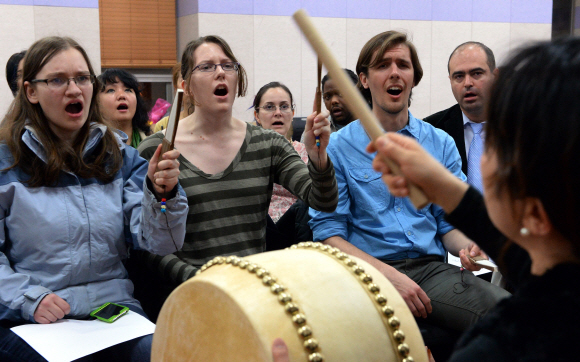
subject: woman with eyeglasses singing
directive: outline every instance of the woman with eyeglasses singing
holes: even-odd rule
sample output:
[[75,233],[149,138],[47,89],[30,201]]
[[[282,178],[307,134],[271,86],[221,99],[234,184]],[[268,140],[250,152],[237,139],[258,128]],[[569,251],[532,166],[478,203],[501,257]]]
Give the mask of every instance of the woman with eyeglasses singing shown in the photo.
[[[63,318],[86,319],[94,309],[108,302],[119,303],[142,315],[141,305],[133,296],[133,286],[122,263],[130,246],[163,255],[174,252],[182,246],[187,212],[187,199],[178,189],[178,150],[170,151],[161,156],[159,147],[149,164],[132,148],[126,146],[115,130],[102,119],[97,100],[100,87],[85,50],[71,38],[49,37],[35,42],[27,52],[23,67],[23,86],[3,121],[0,134],[0,361],[46,361],[8,328],[16,324],[31,323],[51,323]],[[148,335],[114,346],[98,353],[98,360],[149,361],[152,336]]]
[[[180,121],[174,145],[180,152],[180,181],[188,196],[190,208],[184,250],[163,258],[150,258],[151,263],[177,284],[187,280],[206,262],[219,255],[234,255],[243,256],[263,252],[265,247],[266,220],[273,184],[277,182],[316,210],[329,211],[334,210],[337,204],[337,189],[333,166],[326,153],[330,130],[327,114],[310,114],[305,128],[306,136],[305,147],[310,159],[307,167],[292,146],[282,135],[247,123],[232,117],[232,109],[235,97],[244,95],[246,91],[246,76],[244,68],[239,64],[228,44],[219,36],[205,36],[191,42],[187,45],[182,58],[182,74],[185,84],[186,95],[195,106],[195,112]],[[160,132],[143,141],[139,147],[142,157],[149,158],[164,136]],[[320,136],[320,148],[316,147],[315,136]]]
[[128,137],[126,143],[136,148],[142,140],[151,133],[145,101],[140,94],[140,86],[138,80],[130,73],[122,69],[106,69],[98,78],[101,84],[99,95],[100,106],[104,117],[118,129],[124,132]]
[[[307,223],[309,219],[308,206],[281,185],[274,183],[268,215],[269,214],[266,236],[266,250],[275,250],[287,247],[298,241],[312,240],[312,233]],[[285,85],[278,82],[272,82],[263,86],[257,93],[253,101],[254,118],[259,126],[275,131],[284,137],[290,142],[306,165],[308,161],[308,154],[303,143],[291,140],[292,123],[294,114],[294,106],[292,93]]]

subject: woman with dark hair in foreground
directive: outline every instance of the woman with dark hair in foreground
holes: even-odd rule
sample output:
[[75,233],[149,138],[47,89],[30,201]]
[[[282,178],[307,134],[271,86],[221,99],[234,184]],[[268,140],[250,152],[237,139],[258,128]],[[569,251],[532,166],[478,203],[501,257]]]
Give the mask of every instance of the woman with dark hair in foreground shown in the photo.
[[[484,218],[483,225],[470,225],[464,221],[468,216],[456,215],[457,211],[486,216],[479,207],[482,196],[455,178],[426,153],[415,141],[395,134],[384,135],[369,151],[378,150],[379,154],[374,163],[375,168],[384,173],[383,177],[393,195],[408,196],[405,178],[393,175],[381,158],[386,156],[398,163],[406,179],[422,188],[431,201],[440,205],[466,234],[476,229],[487,232],[478,239],[480,247],[493,256],[509,245],[503,242],[508,239],[523,249],[503,258],[510,270],[521,270],[515,279],[517,288],[513,296],[502,301],[478,323],[463,335],[450,361],[566,361],[578,359],[577,341],[580,334],[580,240],[580,188],[580,124],[577,119],[580,109],[580,39],[570,38],[530,46],[519,51],[500,70],[499,78],[494,86],[488,110],[485,152],[481,162],[484,191],[483,199],[492,223],[505,237],[498,235]],[[532,265],[526,264],[527,257],[523,251],[529,255]],[[464,254],[461,261],[467,262]]]
[[[178,150],[170,151],[161,156],[159,147],[149,164],[132,148],[125,145],[114,129],[103,120],[96,100],[99,85],[85,50],[71,38],[49,37],[35,42],[27,52],[23,68],[23,85],[0,128],[0,361],[46,361],[10,329],[14,325],[29,323],[49,324],[64,318],[86,319],[92,311],[105,303],[119,303],[135,313],[144,314],[139,302],[133,296],[133,285],[122,262],[127,256],[131,247],[163,255],[174,252],[182,246],[187,212],[187,200],[178,190]],[[149,361],[152,337],[148,335],[131,340],[97,352],[94,360]]]

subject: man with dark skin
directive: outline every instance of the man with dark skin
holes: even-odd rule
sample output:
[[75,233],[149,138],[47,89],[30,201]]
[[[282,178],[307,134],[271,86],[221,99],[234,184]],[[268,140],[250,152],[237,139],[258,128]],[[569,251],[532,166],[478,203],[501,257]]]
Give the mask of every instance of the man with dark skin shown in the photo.
[[[322,79],[321,84],[323,101],[331,116],[331,125],[332,131],[337,131],[354,120],[354,117],[347,107],[338,88],[327,73]],[[344,68],[344,70],[355,85],[357,84],[358,78],[352,70]]]

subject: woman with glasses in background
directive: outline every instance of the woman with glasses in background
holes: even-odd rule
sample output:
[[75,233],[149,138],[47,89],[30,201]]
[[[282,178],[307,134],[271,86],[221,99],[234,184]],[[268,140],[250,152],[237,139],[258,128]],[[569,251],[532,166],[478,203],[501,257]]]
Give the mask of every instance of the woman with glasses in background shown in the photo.
[[[183,250],[167,257],[150,257],[149,262],[177,285],[193,275],[204,263],[219,255],[233,255],[244,256],[265,251],[266,220],[273,184],[278,183],[303,200],[311,207],[323,211],[335,210],[337,202],[337,188],[332,164],[326,153],[330,130],[327,113],[309,115],[305,128],[306,136],[305,147],[310,159],[307,167],[289,142],[280,134],[251,125],[232,116],[233,104],[236,96],[245,96],[247,82],[244,68],[239,64],[228,44],[219,36],[206,36],[190,42],[185,49],[182,59],[182,75],[185,82],[184,90],[196,112],[180,121],[174,145],[180,152],[180,181],[188,196],[190,208],[187,224],[187,233]],[[156,133],[138,146],[142,156],[149,159],[164,135]],[[316,147],[315,136],[320,136],[320,148]]]
[[[299,241],[312,240],[312,233],[307,223],[309,219],[308,208],[305,203],[300,200],[282,186],[276,183],[273,186],[272,196],[268,213],[268,225],[266,235],[266,250],[275,250],[287,247]],[[308,161],[308,154],[303,143],[291,140],[292,121],[295,113],[292,93],[285,85],[278,82],[272,82],[263,86],[256,95],[253,102],[254,118],[258,126],[275,131],[284,137],[290,142],[306,165]]]
[[112,68],[105,70],[98,78],[101,84],[101,88],[99,94],[99,100],[103,116],[118,129],[125,133],[128,137],[126,144],[136,148],[142,140],[146,138],[151,133],[146,105],[144,100],[140,94],[140,86],[138,80],[131,74],[125,70]]
[[[46,361],[10,329],[14,325],[32,323],[48,324],[64,318],[86,319],[93,310],[107,302],[119,303],[142,315],[141,304],[132,296],[133,286],[122,263],[130,246],[163,255],[174,252],[181,247],[185,231],[184,224],[187,212],[187,200],[178,190],[178,151],[174,150],[161,155],[157,149],[149,164],[132,148],[125,145],[114,129],[102,119],[97,100],[99,85],[85,50],[71,38],[51,37],[36,41],[27,52],[23,67],[23,85],[2,123],[0,133],[0,361]],[[148,335],[97,352],[96,360],[149,361],[152,337]],[[162,212],[161,199],[166,198],[166,212]]]

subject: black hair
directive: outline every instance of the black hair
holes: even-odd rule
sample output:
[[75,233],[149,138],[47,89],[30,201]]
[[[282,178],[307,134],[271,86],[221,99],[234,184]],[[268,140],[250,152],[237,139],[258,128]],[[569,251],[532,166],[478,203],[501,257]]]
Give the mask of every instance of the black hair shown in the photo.
[[449,65],[452,57],[457,51],[469,45],[474,45],[482,49],[486,55],[489,68],[492,73],[496,67],[496,63],[494,54],[492,50],[488,47],[482,43],[474,41],[470,41],[463,43],[456,47],[451,54],[448,60],[448,73],[450,73],[450,69]]
[[283,84],[275,81],[276,82],[271,82],[261,87],[254,99],[253,106],[254,110],[258,112],[262,96],[264,95],[267,90],[274,88],[281,88],[290,95],[290,103],[292,107],[294,106],[292,93],[291,92],[286,85]]
[[[351,70],[346,68],[343,68],[343,69],[347,75],[348,75],[355,85],[357,84],[359,79],[357,75]],[[324,86],[330,77],[329,73],[328,73],[322,78],[321,83],[321,90],[323,94],[324,92]]]
[[486,150],[495,152],[498,166],[493,178],[498,194],[503,191],[513,200],[531,197],[539,199],[555,229],[573,244],[576,256],[580,256],[580,222],[580,210],[578,206],[580,199],[580,128],[578,117],[580,111],[580,38],[564,38],[549,42],[535,43],[516,52],[505,65],[500,67],[498,78],[492,87],[486,129]]
[[132,74],[125,70],[116,68],[106,69],[98,78],[102,86],[100,92],[103,92],[108,84],[113,84],[118,82],[122,82],[127,87],[132,89],[135,93],[137,102],[135,114],[132,120],[132,125],[133,129],[137,129],[143,131],[147,136],[152,132],[148,124],[149,118],[146,104],[140,93],[142,91],[142,87],[136,78]]
[[14,53],[8,60],[5,71],[6,75],[7,82],[13,95],[16,96],[18,89],[18,76],[17,72],[18,70],[18,66],[21,60],[25,57],[26,51],[21,51],[23,52]]

